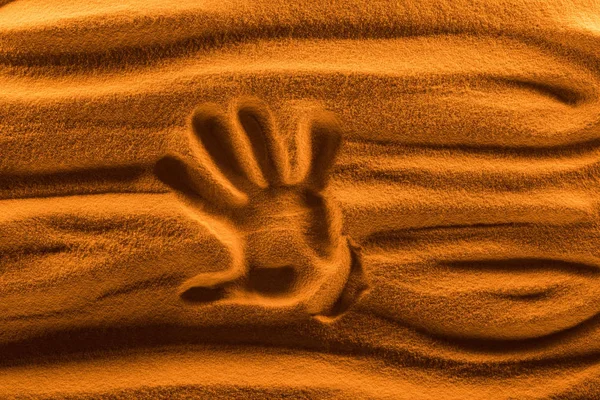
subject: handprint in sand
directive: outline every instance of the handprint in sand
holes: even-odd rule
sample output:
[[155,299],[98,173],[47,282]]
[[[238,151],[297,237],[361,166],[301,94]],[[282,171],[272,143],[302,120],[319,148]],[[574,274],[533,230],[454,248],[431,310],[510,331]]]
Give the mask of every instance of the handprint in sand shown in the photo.
[[180,295],[185,301],[202,303],[223,302],[300,309],[312,315],[337,316],[357,299],[367,286],[362,275],[358,253],[342,233],[342,218],[332,201],[325,194],[329,173],[341,143],[341,132],[335,118],[327,112],[313,113],[309,123],[295,133],[291,146],[287,146],[268,108],[257,99],[245,99],[225,113],[215,104],[202,105],[191,117],[191,155],[187,161],[169,155],[158,162],[156,169],[157,176],[180,195],[181,199],[197,213],[213,217],[228,233],[225,239],[238,255],[237,260],[229,268],[215,272],[200,272],[180,286]]

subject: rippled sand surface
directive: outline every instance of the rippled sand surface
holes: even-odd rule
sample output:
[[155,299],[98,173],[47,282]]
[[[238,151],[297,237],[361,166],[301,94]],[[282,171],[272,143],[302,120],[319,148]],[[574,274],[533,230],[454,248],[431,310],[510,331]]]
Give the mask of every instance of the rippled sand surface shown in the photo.
[[600,399],[600,5],[594,0],[494,0],[306,1],[0,0],[0,398],[177,398],[538,399]]

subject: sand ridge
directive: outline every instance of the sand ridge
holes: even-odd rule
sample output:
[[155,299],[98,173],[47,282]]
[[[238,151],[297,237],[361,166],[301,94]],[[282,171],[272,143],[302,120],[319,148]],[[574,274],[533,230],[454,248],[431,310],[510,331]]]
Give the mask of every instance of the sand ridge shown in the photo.
[[600,9],[594,0],[320,1],[65,1],[13,0],[0,4],[0,397],[61,398],[293,397],[298,398],[593,398],[600,395],[600,251]]

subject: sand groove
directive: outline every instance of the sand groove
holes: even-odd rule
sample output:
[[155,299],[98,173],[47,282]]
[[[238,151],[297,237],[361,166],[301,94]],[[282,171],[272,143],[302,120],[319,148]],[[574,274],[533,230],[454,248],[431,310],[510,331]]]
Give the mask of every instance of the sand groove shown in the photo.
[[0,175],[0,199],[60,196],[122,192],[126,193],[153,192],[159,192],[164,191],[154,179],[150,168],[142,166],[128,166],[124,167],[105,167],[75,170],[70,170],[62,172],[40,173],[4,174]]

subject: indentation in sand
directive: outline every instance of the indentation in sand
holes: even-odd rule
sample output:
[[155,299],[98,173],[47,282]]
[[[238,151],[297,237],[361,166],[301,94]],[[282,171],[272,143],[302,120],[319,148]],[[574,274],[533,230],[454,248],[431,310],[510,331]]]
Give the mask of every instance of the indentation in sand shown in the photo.
[[297,133],[295,165],[291,165],[289,151],[268,108],[256,99],[241,99],[231,106],[228,115],[213,104],[202,105],[192,115],[191,156],[188,161],[169,155],[158,162],[155,169],[157,176],[180,195],[189,207],[225,219],[240,242],[238,251],[245,254],[244,262],[217,273],[200,272],[182,285],[180,292],[185,301],[199,303],[219,301],[270,306],[299,304],[309,313],[315,315],[329,315],[342,312],[353,300],[340,298],[347,285],[354,287],[353,294],[357,299],[366,286],[364,282],[349,283],[349,277],[363,279],[360,273],[350,272],[361,268],[359,259],[352,255],[354,248],[342,234],[341,216],[323,192],[327,185],[330,171],[342,140],[339,126],[332,115],[322,112],[313,116],[311,123]]

